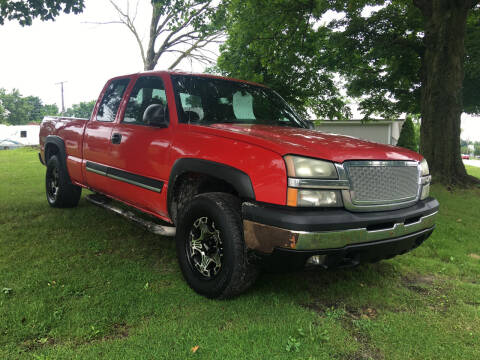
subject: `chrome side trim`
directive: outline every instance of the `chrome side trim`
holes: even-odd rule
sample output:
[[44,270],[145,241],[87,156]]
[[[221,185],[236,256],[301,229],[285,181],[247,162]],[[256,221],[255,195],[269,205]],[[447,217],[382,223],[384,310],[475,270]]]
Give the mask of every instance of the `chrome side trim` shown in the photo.
[[107,176],[107,173],[104,171],[99,170],[91,168],[87,166],[86,169],[91,172],[98,174],[98,175]]
[[321,189],[335,189],[340,190],[345,189],[349,189],[349,184],[348,180],[335,180],[313,179],[289,178],[288,179],[288,186],[291,187],[298,188]]
[[154,192],[161,193],[163,186],[163,182],[158,180],[116,169],[100,164],[89,161],[87,161],[85,166],[87,171],[103,176],[134,185]]
[[156,192],[161,193],[161,189],[159,188],[147,185],[133,180],[119,176],[118,176],[111,174],[107,174],[107,176],[113,179],[128,183],[132,185],[134,185],[143,188]]

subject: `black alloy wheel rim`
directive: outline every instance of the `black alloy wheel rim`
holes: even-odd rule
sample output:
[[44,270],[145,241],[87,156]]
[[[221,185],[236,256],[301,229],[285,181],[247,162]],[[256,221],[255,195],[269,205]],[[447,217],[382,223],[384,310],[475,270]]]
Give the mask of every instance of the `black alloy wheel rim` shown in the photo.
[[222,268],[223,248],[223,243],[221,237],[220,232],[216,227],[214,221],[205,216],[196,219],[193,223],[187,239],[186,253],[188,261],[193,270],[204,279],[209,280],[214,279],[218,274]]
[[59,175],[58,168],[54,167],[50,172],[48,180],[47,191],[48,196],[49,198],[52,202],[56,200],[59,190]]

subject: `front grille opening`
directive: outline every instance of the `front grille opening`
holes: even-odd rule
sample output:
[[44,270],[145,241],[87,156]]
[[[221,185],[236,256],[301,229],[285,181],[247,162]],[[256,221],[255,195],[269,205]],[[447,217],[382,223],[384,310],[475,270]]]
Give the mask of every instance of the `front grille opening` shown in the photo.
[[415,217],[407,218],[404,223],[406,225],[414,223],[419,222],[421,218],[421,216],[417,216]]
[[350,182],[352,200],[353,204],[361,206],[365,205],[386,204],[391,204],[412,201],[416,199],[418,195],[418,180],[419,175],[417,166],[403,165],[394,161],[388,162],[384,165],[377,165],[367,162],[354,162],[350,163],[346,162],[345,166]]
[[390,222],[386,223],[382,223],[378,224],[370,225],[366,227],[367,231],[384,230],[393,228],[395,223],[393,222]]

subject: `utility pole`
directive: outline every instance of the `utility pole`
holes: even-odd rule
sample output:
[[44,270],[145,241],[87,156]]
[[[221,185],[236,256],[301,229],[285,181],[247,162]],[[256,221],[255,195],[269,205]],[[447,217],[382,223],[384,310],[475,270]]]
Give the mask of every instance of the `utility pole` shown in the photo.
[[65,113],[64,98],[64,86],[62,85],[68,81],[62,81],[58,83],[55,84],[57,85],[61,85],[61,91],[62,107],[61,114],[63,115]]

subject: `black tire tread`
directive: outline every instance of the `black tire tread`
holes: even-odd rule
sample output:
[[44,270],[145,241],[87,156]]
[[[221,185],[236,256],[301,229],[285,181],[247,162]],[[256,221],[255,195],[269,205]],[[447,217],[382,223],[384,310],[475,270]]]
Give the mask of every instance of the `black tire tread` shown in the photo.
[[57,155],[53,155],[49,160],[47,164],[46,187],[48,187],[48,174],[51,167],[57,167],[59,174],[59,192],[54,202],[50,201],[47,192],[47,200],[50,206],[57,208],[68,208],[75,207],[78,205],[81,195],[82,188],[78,186],[71,183],[67,170],[60,160]]
[[[243,227],[240,214],[241,204],[240,200],[236,197],[227,193],[212,192],[210,193],[205,193],[195,196],[190,204],[189,203],[181,214],[187,214],[191,206],[195,206],[195,200],[203,198],[218,207],[222,212],[226,227],[233,230],[229,232],[229,236],[231,237],[236,260],[234,264],[228,264],[233,266],[230,278],[219,294],[202,294],[210,298],[225,299],[232,298],[246,291],[255,281],[259,274],[259,269],[257,265],[249,262],[248,255],[248,251],[245,245],[243,237]],[[181,228],[189,225],[184,223],[183,215],[178,223]],[[195,289],[194,284],[190,283],[188,278],[185,277],[190,286]],[[183,241],[181,239],[176,241]]]

